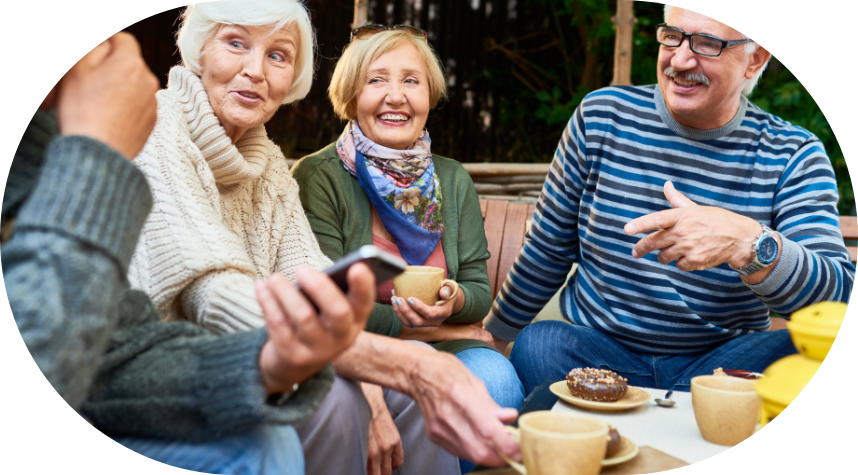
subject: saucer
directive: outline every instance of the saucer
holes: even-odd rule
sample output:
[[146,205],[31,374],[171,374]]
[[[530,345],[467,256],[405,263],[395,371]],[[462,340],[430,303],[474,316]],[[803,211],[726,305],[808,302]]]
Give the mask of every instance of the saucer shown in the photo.
[[[617,465],[632,459],[638,455],[639,451],[639,447],[632,441],[624,436],[620,435],[621,445],[619,450],[610,458],[606,458],[601,462],[602,466],[608,466]],[[515,442],[520,444],[520,434],[517,432],[509,432]],[[511,461],[504,456],[503,457],[509,463],[511,467],[520,473],[523,473]]]
[[613,402],[605,402],[591,401],[580,398],[571,394],[568,388],[566,381],[562,380],[554,383],[549,387],[550,391],[564,401],[575,406],[587,409],[602,411],[619,411],[631,409],[642,405],[649,401],[651,397],[649,393],[640,388],[628,386],[626,393],[620,400]]
[[616,465],[630,460],[639,454],[639,448],[635,443],[624,436],[620,435],[621,443],[620,449],[610,458],[608,458],[602,461],[602,466],[607,466]]

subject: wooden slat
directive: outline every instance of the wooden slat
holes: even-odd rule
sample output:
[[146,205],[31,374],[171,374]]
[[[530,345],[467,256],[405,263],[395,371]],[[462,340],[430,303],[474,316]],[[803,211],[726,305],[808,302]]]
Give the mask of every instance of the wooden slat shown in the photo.
[[532,225],[533,220],[536,209],[536,204],[530,204],[529,206],[528,204],[527,214],[527,218],[525,228],[525,233],[529,231]]
[[537,164],[505,163],[462,163],[462,165],[471,176],[500,175],[502,176],[517,175],[542,174],[547,175],[550,170],[551,163]]
[[786,325],[787,321],[783,318],[778,317],[776,318],[771,318],[771,327],[769,331],[775,331],[783,329],[786,329]]
[[485,217],[484,224],[490,257],[487,262],[487,269],[491,288],[492,296],[496,295],[496,290],[499,260],[501,252],[501,246],[503,241],[504,227],[508,202],[500,200],[489,200],[487,203],[487,209]]
[[506,213],[506,221],[504,227],[504,233],[497,273],[497,286],[492,295],[496,295],[502,286],[509,272],[523,245],[524,231],[527,218],[527,211],[528,205],[524,204],[510,204]]
[[483,199],[479,200],[481,210],[482,218],[485,219],[487,207],[487,200],[481,200]]
[[858,219],[854,216],[840,216],[840,227],[842,235],[845,240],[858,240]]

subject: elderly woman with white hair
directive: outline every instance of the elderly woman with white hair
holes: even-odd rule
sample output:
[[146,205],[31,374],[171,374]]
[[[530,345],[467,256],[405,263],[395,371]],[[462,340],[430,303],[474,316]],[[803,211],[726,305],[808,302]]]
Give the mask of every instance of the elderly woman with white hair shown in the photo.
[[[128,275],[132,286],[148,293],[164,320],[186,319],[219,334],[263,326],[272,312],[297,313],[294,317],[297,337],[314,338],[297,328],[307,321],[323,321],[344,312],[365,316],[366,303],[374,301],[370,286],[351,285],[347,302],[335,286],[303,286],[319,309],[317,313],[284,280],[281,304],[255,291],[257,282],[270,276],[269,284],[279,276],[306,281],[314,273],[303,267],[321,269],[332,262],[320,249],[301,206],[296,181],[292,178],[280,149],[267,137],[264,125],[282,104],[303,98],[311,87],[314,40],[307,11],[298,0],[230,0],[189,6],[177,37],[184,64],[171,69],[168,88],[157,93],[158,119],[149,141],[135,161],[152,189],[153,207],[143,229]],[[389,389],[380,403],[388,406],[403,430],[395,436],[410,453],[400,473],[419,474],[454,473],[459,466],[453,452],[497,465],[502,461],[492,448],[501,446],[509,456],[519,450],[501,424],[515,418],[516,411],[499,409],[479,381],[462,365],[428,349],[403,348],[392,339],[362,332],[357,341],[333,362],[338,375],[331,384],[330,370],[314,375],[299,360],[314,357],[308,346],[296,349],[297,389],[274,395],[258,409],[266,412],[271,404],[313,408],[294,412],[296,428],[276,433],[290,436],[281,451],[272,448],[271,439],[242,439],[232,445],[219,444],[222,459],[255,458],[260,465],[276,467],[283,457],[304,460],[307,473],[366,474],[370,441],[379,438],[379,426],[370,431],[371,410],[358,380],[384,385]],[[147,441],[121,441],[128,446],[148,456],[163,454],[162,447]],[[431,376],[412,383],[401,377],[420,363],[429,367],[421,373]],[[179,451],[178,462],[209,458],[183,445]],[[415,361],[378,355],[407,352]],[[241,415],[224,410],[223,417],[241,419]],[[452,411],[433,411],[434,406],[454,407]],[[216,357],[229,358],[229,348],[224,348]],[[176,458],[152,457],[176,465]],[[427,432],[430,424],[447,430]],[[302,445],[295,456],[296,433]],[[391,359],[401,363],[395,368],[388,367]],[[232,466],[215,471],[234,473]],[[326,374],[327,385],[317,383]],[[316,284],[325,283],[317,272]],[[430,419],[424,426],[424,412]]]
[[158,122],[149,140],[135,162],[146,177],[155,201],[142,233],[129,272],[130,283],[150,295],[165,320],[187,319],[219,334],[263,326],[263,317],[255,292],[255,282],[277,271],[294,281],[295,269],[304,264],[320,270],[331,261],[320,251],[298,199],[298,187],[289,172],[280,148],[268,138],[264,125],[281,106],[304,97],[312,86],[314,34],[305,8],[299,1],[212,2],[187,7],[177,41],[184,65],[170,70],[168,87],[158,93]]
[[[280,148],[268,138],[264,125],[281,106],[303,98],[312,86],[314,37],[307,9],[298,0],[233,0],[188,6],[177,39],[184,64],[171,69],[167,88],[157,93],[157,123],[148,141],[134,162],[144,174],[154,201],[134,254],[128,275],[131,286],[147,292],[164,320],[189,320],[219,335],[261,327],[265,322],[260,304],[269,305],[262,292],[257,300],[256,282],[280,274],[293,280],[306,278],[299,266],[322,269],[332,262],[320,251],[300,204],[297,184],[291,176]],[[304,474],[303,450],[295,429],[289,426],[246,428],[253,415],[227,410],[225,402],[207,401],[204,394],[194,404],[219,410],[218,416],[236,428],[236,435],[203,443],[119,438],[124,446],[162,462],[201,472]],[[318,365],[294,365],[294,374],[274,376],[290,380],[285,393],[249,395],[259,397],[257,412],[290,411],[289,423],[298,424],[311,416],[334,384],[332,370],[318,371],[332,356]],[[336,300],[343,306],[347,301],[332,284],[312,292],[319,311],[304,311],[322,322]],[[222,362],[243,358],[229,345],[208,356],[210,384],[218,385],[220,369],[233,367]],[[179,419],[151,422],[180,426],[191,422]],[[255,385],[248,383],[247,387],[234,387],[235,394],[249,394]],[[183,358],[181,345],[176,346],[176,358]],[[311,349],[290,345],[290,352]],[[260,361],[266,356],[264,351],[254,357]]]

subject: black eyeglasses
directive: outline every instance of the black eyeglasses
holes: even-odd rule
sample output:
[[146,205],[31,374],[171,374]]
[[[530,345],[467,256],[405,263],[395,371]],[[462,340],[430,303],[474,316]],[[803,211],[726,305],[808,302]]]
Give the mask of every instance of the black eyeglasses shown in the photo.
[[754,41],[750,39],[727,41],[717,37],[705,34],[696,33],[690,34],[679,29],[663,23],[657,26],[657,32],[656,36],[658,43],[670,47],[679,47],[687,36],[689,40],[691,50],[697,53],[705,56],[716,57],[720,55],[723,49],[748,43]]
[[383,31],[392,30],[402,31],[412,36],[424,38],[423,39],[428,42],[428,33],[421,29],[408,25],[401,24],[389,26],[378,24],[370,24],[357,28],[351,31],[350,38],[350,43],[356,39],[365,39]]

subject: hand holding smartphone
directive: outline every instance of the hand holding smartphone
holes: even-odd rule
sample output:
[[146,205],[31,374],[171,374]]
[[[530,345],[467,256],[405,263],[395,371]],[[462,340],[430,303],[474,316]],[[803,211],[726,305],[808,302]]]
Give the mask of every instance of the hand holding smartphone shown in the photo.
[[[260,354],[260,363],[266,388],[270,394],[290,393],[300,383],[317,372],[352,344],[365,327],[376,300],[377,288],[369,278],[371,272],[380,280],[390,279],[405,269],[405,262],[371,246],[366,246],[342,259],[323,272],[305,268],[300,280],[308,287],[293,286],[282,274],[275,273],[265,280],[257,283],[256,291],[265,321],[269,339]],[[369,269],[359,267],[348,275],[351,266],[363,262]],[[335,286],[341,289],[341,294],[334,291]],[[324,272],[331,281],[321,276]]]
[[353,252],[343,257],[327,268],[323,272],[332,279],[337,286],[346,294],[348,290],[348,286],[346,276],[349,268],[353,265],[360,262],[364,263],[371,269],[375,276],[377,285],[398,275],[404,271],[407,265],[404,260],[386,252],[372,245],[366,245]]

